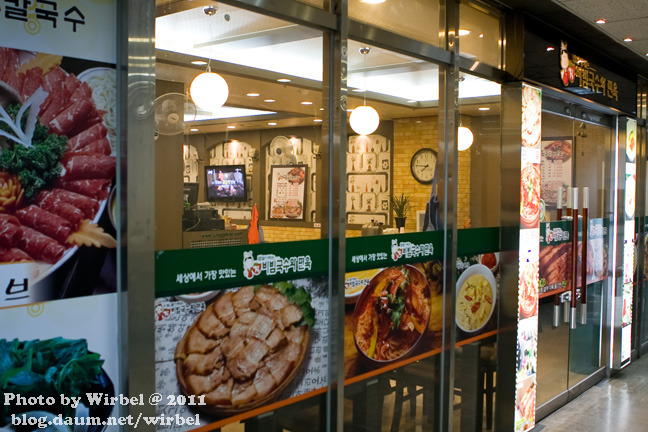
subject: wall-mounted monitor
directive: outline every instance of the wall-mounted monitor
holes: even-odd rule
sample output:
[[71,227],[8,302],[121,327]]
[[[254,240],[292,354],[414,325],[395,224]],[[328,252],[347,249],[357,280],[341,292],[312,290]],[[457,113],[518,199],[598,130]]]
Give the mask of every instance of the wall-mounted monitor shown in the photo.
[[242,202],[247,201],[247,195],[245,165],[214,165],[205,167],[206,191],[206,201],[211,202]]

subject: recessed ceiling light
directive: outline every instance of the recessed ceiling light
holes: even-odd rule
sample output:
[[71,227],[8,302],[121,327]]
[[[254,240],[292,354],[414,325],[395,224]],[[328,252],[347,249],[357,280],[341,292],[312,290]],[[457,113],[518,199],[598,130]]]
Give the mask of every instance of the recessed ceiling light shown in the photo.
[[555,47],[550,46],[546,48],[546,51],[550,52],[555,50]]
[[271,126],[275,126],[278,124],[275,122],[269,122],[268,125]]
[[415,103],[418,101],[414,100],[407,100],[407,103]]
[[633,40],[632,38],[628,37],[627,37],[623,39],[625,43],[626,42],[632,42]]
[[325,109],[322,107],[318,109],[321,111],[322,111]]
[[313,122],[321,122],[324,120],[320,119],[314,119]]
[[281,78],[276,80],[279,82],[284,83],[292,82],[291,81],[291,80],[287,78]]
[[190,131],[192,132],[196,132],[200,130],[196,128],[195,128],[191,128]]
[[251,93],[247,93],[247,96],[250,97],[257,97],[261,94],[253,92],[252,92]]
[[480,38],[484,38],[484,34],[483,33],[479,34],[478,38],[479,37]]
[[194,60],[196,61],[192,61],[191,64],[202,66],[209,64],[205,61],[199,60]]
[[481,111],[489,111],[490,109],[490,107],[479,107],[478,110]]
[[237,127],[233,125],[228,125],[227,128],[230,129],[234,129]]
[[301,104],[304,105],[311,105],[314,103],[310,101],[302,101]]
[[387,0],[360,0],[361,3],[370,4],[378,4],[383,3]]
[[275,99],[265,99],[264,102],[268,103],[272,103],[276,101]]
[[608,22],[604,19],[599,19],[595,21],[597,22],[595,23],[600,24],[604,24]]
[[471,32],[470,30],[466,29],[459,29],[458,31],[458,35],[461,36],[465,36],[470,34]]

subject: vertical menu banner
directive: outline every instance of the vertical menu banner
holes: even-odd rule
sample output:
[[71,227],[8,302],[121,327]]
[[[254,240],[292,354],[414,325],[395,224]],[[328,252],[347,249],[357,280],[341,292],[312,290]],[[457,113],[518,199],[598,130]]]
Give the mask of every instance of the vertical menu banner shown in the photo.
[[635,254],[635,224],[636,190],[636,136],[637,122],[633,119],[627,119],[626,132],[625,153],[626,157],[625,170],[624,230],[623,253],[623,278],[621,344],[621,367],[625,366],[630,362],[631,352],[632,322],[632,312]]
[[[107,425],[108,418],[120,414],[120,406],[99,406],[90,402],[87,394],[100,393],[109,398],[118,396],[120,392],[117,294],[114,185],[116,170],[117,139],[116,134],[117,106],[116,64],[117,54],[117,2],[113,0],[58,0],[54,1],[0,1],[0,321],[4,324],[0,330],[0,394],[35,398],[27,405],[3,399],[0,430],[34,429],[36,423],[18,425],[11,420],[16,416],[50,420],[49,426],[39,421],[37,428],[117,431],[117,426]],[[87,416],[97,419],[93,427],[80,427],[78,421]],[[76,420],[76,426],[57,426],[53,420],[65,418]],[[74,407],[63,401],[78,400]]]
[[541,89],[523,84],[522,91],[520,198],[519,263],[518,280],[518,308],[516,392],[515,403],[515,431],[526,431],[532,429],[535,424],[537,361],[539,276],[540,234],[539,224],[541,208],[540,194],[541,174]]

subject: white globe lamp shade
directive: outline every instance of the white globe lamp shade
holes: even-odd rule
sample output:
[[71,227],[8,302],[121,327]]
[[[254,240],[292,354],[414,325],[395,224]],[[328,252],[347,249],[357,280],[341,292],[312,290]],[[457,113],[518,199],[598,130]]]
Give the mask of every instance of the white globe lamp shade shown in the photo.
[[466,150],[471,147],[474,139],[474,136],[472,132],[469,128],[462,126],[458,127],[458,151],[462,151]]
[[201,108],[210,111],[214,111],[223,106],[227,99],[229,94],[229,89],[226,80],[218,74],[210,72],[205,72],[198,75],[192,82],[190,86],[190,95],[195,104]]
[[377,128],[380,122],[379,114],[372,106],[359,106],[350,113],[349,122],[352,129],[354,131],[360,135],[368,135],[374,132]]

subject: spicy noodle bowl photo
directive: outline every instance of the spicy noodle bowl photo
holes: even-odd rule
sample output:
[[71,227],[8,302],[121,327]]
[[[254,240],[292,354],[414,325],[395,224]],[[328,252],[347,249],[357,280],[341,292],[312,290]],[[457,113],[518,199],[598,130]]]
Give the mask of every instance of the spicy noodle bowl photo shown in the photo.
[[414,266],[406,265],[399,267],[390,267],[377,274],[366,287],[357,301],[354,312],[354,329],[353,334],[356,346],[365,364],[372,367],[386,365],[410,355],[414,350],[427,328],[430,315],[430,290],[426,277]]
[[78,68],[80,61],[54,56],[0,47],[0,144],[2,151],[0,158],[0,263],[31,262],[32,283],[47,276],[73,255],[79,246],[105,247],[114,248],[117,242],[97,225],[111,190],[116,171],[115,148],[115,70],[108,68],[95,68],[90,72],[76,76],[60,66],[67,64]]
[[520,218],[522,225],[528,228],[537,228],[540,217],[541,202],[540,199],[540,182],[541,180],[539,168],[532,164],[528,164],[522,169],[520,195],[521,216]]

